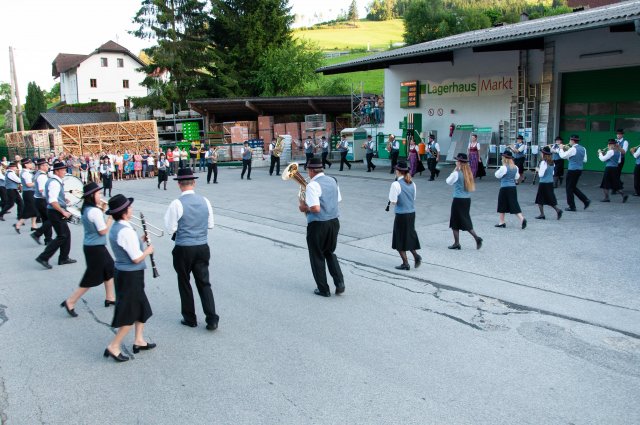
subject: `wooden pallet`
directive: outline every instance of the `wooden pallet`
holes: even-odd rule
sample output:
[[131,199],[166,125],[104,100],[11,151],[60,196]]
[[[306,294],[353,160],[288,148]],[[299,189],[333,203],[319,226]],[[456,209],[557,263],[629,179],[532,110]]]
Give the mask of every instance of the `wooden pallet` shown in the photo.
[[109,152],[113,153],[120,151],[138,152],[147,149],[158,151],[159,147],[156,120],[140,121],[118,122],[60,126],[64,152],[69,154],[78,155],[85,153],[97,154],[101,152]]

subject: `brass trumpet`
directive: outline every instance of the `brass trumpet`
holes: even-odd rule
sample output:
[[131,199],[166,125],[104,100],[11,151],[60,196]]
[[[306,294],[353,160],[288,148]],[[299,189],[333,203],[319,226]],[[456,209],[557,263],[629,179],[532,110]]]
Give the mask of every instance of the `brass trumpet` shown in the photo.
[[638,145],[638,146],[630,148],[630,152],[633,154],[635,154],[635,153],[639,148],[640,150],[640,145]]

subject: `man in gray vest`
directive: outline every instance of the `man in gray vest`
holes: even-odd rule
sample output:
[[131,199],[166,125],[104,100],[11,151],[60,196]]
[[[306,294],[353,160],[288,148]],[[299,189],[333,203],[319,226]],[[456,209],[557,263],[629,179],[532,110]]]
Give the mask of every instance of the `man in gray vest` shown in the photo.
[[208,244],[208,229],[213,229],[214,221],[212,207],[208,199],[195,193],[195,176],[190,168],[179,169],[176,180],[182,193],[180,197],[171,203],[164,217],[165,226],[170,233],[174,235],[175,246],[172,252],[174,268],[177,274],[179,290],[181,300],[182,324],[189,327],[197,327],[197,321],[194,304],[193,292],[190,282],[190,274],[193,274],[195,282],[206,318],[206,330],[214,330],[218,328],[219,317],[216,313],[214,299],[209,278],[209,270],[210,250]]
[[348,141],[346,135],[343,134],[340,140],[337,145],[337,148],[340,154],[340,167],[339,171],[343,171],[343,165],[346,164],[350,171],[351,165],[347,158],[348,153],[349,149]]
[[304,169],[306,170],[310,159],[313,158],[314,154],[314,144],[312,139],[311,136],[307,136],[307,138],[304,143],[304,146],[306,161],[304,165]]
[[40,264],[49,270],[53,267],[47,262],[55,253],[59,248],[60,250],[58,265],[75,264],[77,260],[69,258],[69,254],[71,245],[71,236],[67,221],[66,220],[72,215],[66,209],[67,206],[65,196],[63,178],[66,173],[66,165],[60,161],[56,161],[52,166],[53,177],[49,179],[45,185],[45,198],[47,201],[47,215],[51,223],[56,234],[56,238],[47,245],[45,249],[35,260]]
[[582,173],[584,165],[587,161],[587,156],[586,149],[579,144],[580,139],[578,135],[570,135],[570,143],[571,147],[566,151],[560,149],[558,153],[561,159],[568,159],[568,169],[566,177],[566,193],[568,206],[564,211],[576,211],[574,195],[578,197],[584,204],[584,209],[588,208],[591,202],[581,190],[577,186],[578,181]]
[[367,165],[367,172],[371,172],[371,171],[375,170],[376,166],[374,165],[372,161],[374,154],[375,143],[372,139],[372,135],[368,135],[367,137],[367,141],[363,144],[363,148],[365,148]]
[[46,159],[41,158],[36,161],[37,170],[34,177],[35,187],[34,196],[36,209],[41,219],[42,223],[40,227],[31,233],[31,237],[39,244],[41,244],[40,238],[43,234],[45,238],[44,242],[46,246],[51,241],[52,237],[52,226],[47,215],[47,202],[44,194],[44,190],[48,177],[49,165]]
[[241,150],[242,162],[242,166],[241,179],[244,179],[245,172],[247,172],[247,180],[251,180],[251,172],[252,150],[249,146],[248,142],[245,141]]
[[322,150],[321,156],[322,160],[323,167],[324,169],[327,164],[331,168],[332,163],[327,159],[329,153],[329,149],[330,145],[325,136],[322,136],[320,145]]
[[10,162],[5,176],[6,198],[2,209],[0,212],[0,221],[4,221],[4,215],[9,212],[14,205],[18,204],[17,218],[19,219],[22,206],[22,199],[19,193],[19,189],[21,184],[21,180],[17,172],[17,162]]
[[299,210],[306,214],[308,224],[306,237],[309,253],[311,268],[317,287],[314,293],[319,296],[330,297],[331,293],[327,281],[325,266],[328,267],[336,288],[336,295],[342,294],[345,290],[344,280],[337,257],[334,252],[337,246],[337,239],[340,227],[339,220],[339,209],[338,204],[341,200],[341,194],[335,178],[326,176],[323,171],[321,158],[312,158],[308,165],[308,173],[311,180],[306,187],[305,200],[300,199]]

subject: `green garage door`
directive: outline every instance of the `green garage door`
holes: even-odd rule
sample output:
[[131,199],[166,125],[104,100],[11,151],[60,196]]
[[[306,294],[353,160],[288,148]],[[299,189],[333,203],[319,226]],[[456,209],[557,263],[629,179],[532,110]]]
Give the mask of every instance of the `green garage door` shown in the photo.
[[[616,129],[621,128],[625,129],[625,138],[629,141],[630,147],[640,145],[640,85],[639,81],[640,67],[631,67],[605,70],[568,73],[562,75],[560,133],[566,142],[571,134],[579,134],[582,144],[587,149],[588,159],[585,169],[590,170],[602,171],[605,165],[597,159],[597,149],[606,147],[608,138],[615,138]],[[626,153],[624,172],[633,172],[635,161],[629,152]]]

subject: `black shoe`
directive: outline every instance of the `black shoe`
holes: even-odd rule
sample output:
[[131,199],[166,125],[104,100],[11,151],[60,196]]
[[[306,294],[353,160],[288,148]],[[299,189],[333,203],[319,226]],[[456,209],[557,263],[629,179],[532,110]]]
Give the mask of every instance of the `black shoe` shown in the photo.
[[251,180],[250,176],[249,178],[248,176],[247,180]]
[[628,195],[624,195],[622,199],[622,203],[626,203],[628,199]]
[[562,210],[558,210],[557,213],[557,220],[560,220],[563,214],[563,211]]
[[591,200],[587,200],[584,204],[584,210],[585,210],[590,206],[591,202]]
[[576,210],[576,208],[568,207],[564,209],[566,210],[564,211],[568,211],[575,212]]
[[206,325],[206,329],[212,331],[216,330],[218,327],[218,322],[213,322],[215,323],[208,324]]
[[638,193],[635,193],[632,195],[637,197],[640,196],[640,194]]
[[430,180],[428,181],[434,181],[434,178],[432,177],[428,179]]
[[0,215],[0,221],[5,221],[4,217]]
[[367,172],[371,172],[370,168],[369,170],[365,171]]
[[17,224],[13,224],[14,230],[19,234],[20,234],[20,230],[17,226]]
[[416,269],[421,265],[422,257],[419,255],[415,258],[414,263],[414,268]]
[[145,350],[150,350],[156,347],[156,344],[154,343],[147,343],[147,345],[143,346],[133,345],[133,353],[136,354],[140,352],[138,351]]
[[606,198],[604,199],[603,199],[599,202],[610,202],[610,199]]
[[494,225],[494,227],[501,228],[506,228],[506,223],[501,223],[503,224],[498,224]]
[[46,239],[45,238],[44,243],[45,246],[52,242],[53,239]]
[[483,243],[483,239],[479,237],[476,240],[476,244],[477,250],[481,249]]
[[527,227],[527,220],[525,219],[523,219],[522,223],[521,228],[524,229]]
[[72,264],[77,262],[77,260],[69,258],[63,260],[59,260],[58,265],[63,265]]
[[64,307],[69,315],[72,317],[76,317],[79,315],[73,310],[75,309],[70,309],[67,304],[66,300],[60,304],[60,307]]
[[180,323],[185,326],[194,328],[197,327],[197,323],[195,323],[187,322],[187,321],[183,319]]
[[110,357],[114,359],[115,361],[120,362],[124,362],[129,360],[129,357],[126,356],[121,353],[120,352],[117,356],[110,352],[108,348],[106,348],[103,355],[105,358]]
[[410,268],[409,264],[402,264],[398,266],[395,266],[396,269],[401,270],[410,270]]
[[41,243],[40,238],[33,233],[30,234],[30,235],[33,240],[40,245],[42,245],[42,241]]
[[112,305],[115,305],[116,303],[115,301],[105,300],[104,303],[104,307],[107,308]]
[[[213,182],[214,184],[218,184],[218,182],[216,181]],[[279,175],[279,174],[278,173],[278,175]]]
[[31,229],[31,232],[33,232],[35,231],[39,229],[37,228],[31,227],[30,231]]
[[349,171],[351,169],[351,165],[348,165]]
[[545,215],[538,215],[540,216],[536,216],[535,219],[539,219],[544,220],[546,219]]
[[47,269],[52,269],[52,266],[45,260],[38,258],[34,259],[40,264]]
[[339,295],[345,292],[345,285],[343,284],[339,284],[341,285],[336,285],[335,295]]
[[448,249],[455,250],[459,250],[461,249],[461,245],[459,244],[454,244],[450,246],[448,246]]
[[314,292],[315,295],[326,297],[330,297],[332,295],[328,292],[323,292],[318,289],[315,289]]

